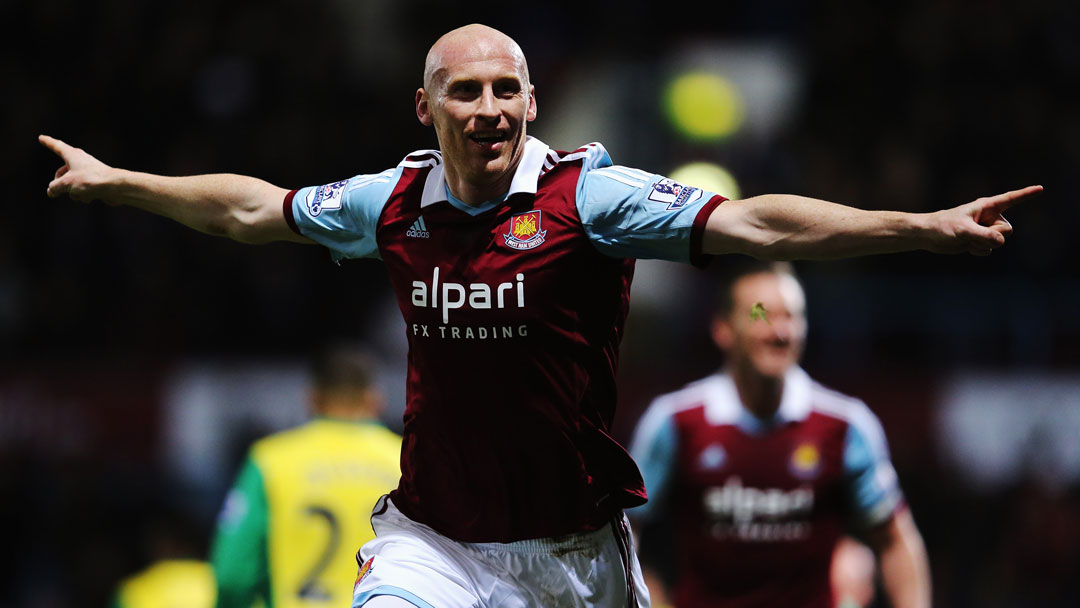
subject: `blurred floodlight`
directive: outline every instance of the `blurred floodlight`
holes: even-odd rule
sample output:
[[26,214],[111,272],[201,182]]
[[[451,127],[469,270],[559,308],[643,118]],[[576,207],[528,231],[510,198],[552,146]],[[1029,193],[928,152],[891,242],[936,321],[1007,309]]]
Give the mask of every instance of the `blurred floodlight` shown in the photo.
[[731,173],[720,165],[708,162],[694,162],[679,167],[670,172],[669,177],[677,182],[719,194],[729,199],[740,199],[740,189],[737,181]]
[[715,140],[729,136],[736,132],[742,124],[744,115],[742,97],[736,85],[719,74],[703,71],[695,71],[677,75],[666,87],[664,93],[664,107],[668,118],[676,130],[689,138],[701,140]]
[[[804,77],[798,55],[785,45],[774,41],[746,41],[690,45],[670,55],[665,70],[670,86],[666,90],[671,98],[680,100],[679,112],[689,116],[690,130],[675,123],[679,132],[698,141],[716,141],[726,135],[762,141],[770,141],[796,114]],[[675,105],[665,108],[675,122]],[[694,136],[690,129],[698,129],[706,135]]]
[[994,489],[1012,486],[1026,478],[1036,478],[1053,488],[1075,487],[1080,481],[1080,391],[1080,373],[1015,372],[958,372],[947,381],[942,391],[942,404],[938,412],[938,437],[944,457],[974,486]]

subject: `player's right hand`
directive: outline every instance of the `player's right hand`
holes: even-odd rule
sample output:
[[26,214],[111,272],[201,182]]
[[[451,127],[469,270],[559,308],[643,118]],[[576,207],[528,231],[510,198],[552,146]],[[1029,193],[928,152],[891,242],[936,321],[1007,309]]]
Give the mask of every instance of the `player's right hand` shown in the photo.
[[1041,192],[1043,187],[1036,185],[990,197],[984,197],[963,205],[950,209],[946,209],[930,214],[934,221],[930,243],[927,249],[937,253],[968,253],[982,256],[989,255],[992,250],[1004,244],[1006,239],[1013,231],[1013,226],[1002,216],[1003,212],[1019,202]]
[[69,145],[62,141],[46,135],[38,135],[39,142],[60,157],[65,162],[56,172],[54,178],[48,185],[47,194],[51,199],[66,195],[79,202],[88,202],[104,198],[104,188],[108,183],[108,176],[113,169],[81,149]]

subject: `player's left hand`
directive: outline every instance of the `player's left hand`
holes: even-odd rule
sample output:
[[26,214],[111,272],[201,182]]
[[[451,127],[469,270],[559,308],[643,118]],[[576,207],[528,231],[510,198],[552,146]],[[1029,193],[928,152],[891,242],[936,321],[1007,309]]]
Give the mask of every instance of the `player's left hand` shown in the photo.
[[1006,237],[1013,232],[1012,225],[1004,218],[1003,213],[1021,200],[1041,192],[1043,188],[1039,184],[989,197],[984,197],[958,207],[943,210],[930,214],[932,223],[931,240],[927,248],[935,253],[968,253],[982,256],[989,255],[992,250],[1004,244]]
[[46,135],[39,135],[39,142],[56,154],[64,161],[64,165],[58,169],[48,187],[47,194],[51,199],[66,195],[79,202],[90,202],[96,199],[106,199],[105,190],[110,183],[111,175],[115,170],[83,150]]

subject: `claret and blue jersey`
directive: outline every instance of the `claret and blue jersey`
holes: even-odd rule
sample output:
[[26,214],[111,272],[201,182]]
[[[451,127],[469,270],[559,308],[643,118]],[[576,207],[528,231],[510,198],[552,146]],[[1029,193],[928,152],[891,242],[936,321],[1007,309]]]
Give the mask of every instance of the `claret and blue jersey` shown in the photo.
[[618,347],[628,309],[634,257],[703,263],[700,247],[706,218],[724,198],[635,169],[615,166],[602,146],[593,143],[571,152],[559,152],[530,137],[506,197],[473,208],[456,199],[446,187],[440,153],[429,150],[408,155],[395,169],[291,193],[286,200],[286,217],[299,233],[327,246],[336,258],[378,257],[386,264],[406,326],[410,348],[401,481],[391,498],[402,513],[457,541],[505,542],[599,529],[622,508],[643,503],[646,497],[639,472],[626,451],[607,434],[614,412]]
[[539,140],[529,137],[521,163],[506,197],[472,207],[452,195],[444,180],[441,154],[434,150],[413,152],[395,167],[376,174],[360,175],[336,183],[297,190],[287,200],[285,214],[294,230],[328,247],[335,259],[381,257],[375,232],[387,203],[406,170],[431,168],[425,173],[420,214],[405,231],[416,231],[410,238],[430,238],[424,226],[424,211],[437,203],[445,203],[467,215],[477,216],[504,204],[514,194],[535,194],[539,180],[558,164],[579,164],[581,169],[574,187],[573,203],[582,228],[596,249],[611,257],[653,259],[693,262],[700,248],[689,247],[697,212],[708,203],[716,203],[715,194],[637,169],[612,165],[612,160],[601,144],[591,143],[571,153],[554,151]]
[[642,470],[651,501],[630,514],[643,521],[663,513],[675,522],[679,561],[675,598],[678,606],[832,606],[829,572],[832,552],[842,533],[870,528],[888,520],[903,501],[879,422],[861,401],[833,392],[812,381],[799,367],[787,372],[781,405],[772,420],[762,421],[743,407],[732,377],[721,372],[654,400],[640,421],[631,449]]

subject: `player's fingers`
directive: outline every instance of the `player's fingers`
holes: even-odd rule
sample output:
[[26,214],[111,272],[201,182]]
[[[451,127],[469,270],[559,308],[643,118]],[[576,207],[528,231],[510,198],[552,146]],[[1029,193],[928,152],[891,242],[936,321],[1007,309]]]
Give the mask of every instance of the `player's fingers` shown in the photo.
[[58,139],[43,134],[38,137],[40,143],[58,155],[63,157],[72,150],[75,148]]
[[56,178],[49,183],[47,190],[47,196],[51,198],[55,198],[65,195],[70,189],[70,185],[59,178]]
[[70,169],[69,165],[65,164],[58,169],[55,174],[53,179],[58,179],[67,173]]
[[967,245],[969,251],[992,249],[1000,246],[1005,243],[1005,235],[995,229],[976,224],[967,232],[960,235],[962,239]]
[[1042,192],[1043,188],[1041,185],[1034,185],[1022,189],[1011,191],[991,197],[982,200],[981,211],[981,217],[991,217],[999,215],[1012,206],[1024,199],[1035,194]]
[[1013,231],[1013,226],[1002,216],[1000,216],[988,227],[994,230],[1005,236],[1010,235]]

